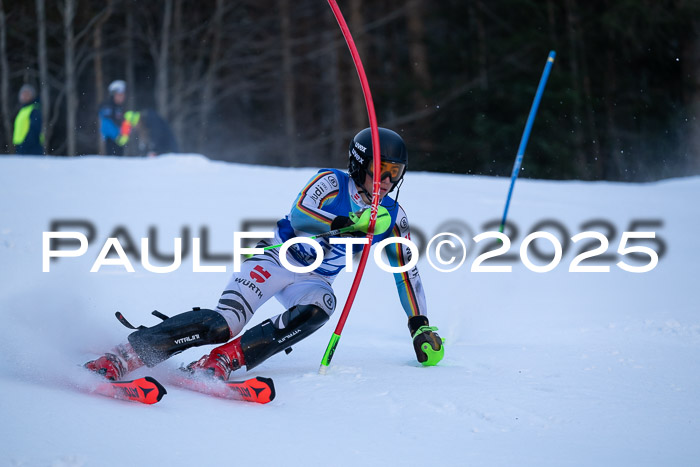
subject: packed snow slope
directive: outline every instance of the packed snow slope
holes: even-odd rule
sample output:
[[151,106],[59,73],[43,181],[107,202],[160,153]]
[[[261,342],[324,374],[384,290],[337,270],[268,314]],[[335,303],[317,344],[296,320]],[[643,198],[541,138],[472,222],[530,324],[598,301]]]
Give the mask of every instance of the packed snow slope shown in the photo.
[[[518,180],[509,216],[510,256],[486,260],[480,266],[511,266],[511,272],[472,272],[477,256],[500,245],[471,239],[482,232],[497,230],[509,183],[508,179],[409,172],[400,195],[421,248],[419,266],[427,295],[430,321],[446,340],[446,356],[439,366],[427,368],[417,364],[392,277],[371,259],[328,375],[318,375],[318,366],[352,282],[353,273],[342,273],[335,282],[338,310],[329,323],[286,355],[278,354],[248,374],[273,377],[277,387],[277,400],[265,405],[222,400],[172,387],[161,402],[151,407],[87,394],[77,389],[86,376],[78,365],[126,339],[128,332],[113,316],[119,310],[134,324],[152,325],[159,321],[149,313],[155,309],[171,316],[195,306],[214,307],[232,271],[233,232],[263,231],[288,211],[299,190],[317,169],[284,169],[215,162],[194,154],[143,159],[92,157],[72,158],[0,157],[0,466],[253,465],[559,466],[700,465],[700,315],[698,304],[700,177],[646,184],[592,183]],[[424,255],[426,242],[438,232],[452,232],[465,240],[467,261],[452,272],[438,272]],[[90,245],[82,256],[53,259],[44,273],[42,232],[77,231],[85,233]],[[555,257],[551,241],[540,238],[526,248],[531,267],[518,255],[525,236],[534,231],[549,231],[563,247],[560,263],[549,272],[534,272]],[[148,236],[153,249],[147,264],[166,268],[172,261],[175,238],[183,238],[183,263],[172,273],[154,273],[141,264],[141,241]],[[108,238],[117,237],[134,272],[121,265],[102,264],[97,272],[90,272]],[[157,368],[136,373],[163,375],[211,350],[207,347],[188,350]],[[606,248],[578,265],[610,269],[605,272],[569,272],[576,256],[602,245]],[[227,269],[223,272],[194,272],[192,237],[201,238],[200,265]],[[282,310],[272,299],[253,317],[256,323]],[[607,245],[589,238],[573,242],[571,236],[597,230],[609,240]],[[655,232],[655,239],[619,241],[627,231]],[[627,272],[618,266],[619,261],[641,269],[658,255],[658,263],[650,272]],[[624,248],[637,245],[648,249],[634,259]],[[443,244],[443,263],[459,251]],[[76,250],[77,242],[60,244],[61,252]],[[432,263],[446,269],[459,263],[441,264],[433,254]]]

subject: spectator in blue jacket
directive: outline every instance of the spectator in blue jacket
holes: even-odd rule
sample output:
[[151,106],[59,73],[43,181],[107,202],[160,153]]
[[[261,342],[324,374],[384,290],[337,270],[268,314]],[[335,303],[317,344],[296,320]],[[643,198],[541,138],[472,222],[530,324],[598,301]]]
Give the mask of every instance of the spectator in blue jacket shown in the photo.
[[14,125],[13,140],[16,154],[31,155],[40,155],[44,154],[43,147],[42,121],[42,115],[40,103],[37,94],[36,90],[31,84],[24,84],[20,89],[18,96],[21,107],[15,119]]
[[105,143],[105,151],[107,155],[114,155],[119,156],[123,155],[123,150],[128,140],[129,135],[127,126],[123,126],[124,118],[124,105],[126,98],[126,82],[122,80],[115,80],[108,86],[109,95],[106,101],[101,105],[99,110],[100,124],[100,130]]

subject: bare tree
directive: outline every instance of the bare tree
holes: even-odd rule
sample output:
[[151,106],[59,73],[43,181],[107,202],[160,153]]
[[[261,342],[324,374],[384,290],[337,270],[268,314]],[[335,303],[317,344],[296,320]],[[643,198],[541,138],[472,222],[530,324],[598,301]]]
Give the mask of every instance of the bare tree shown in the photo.
[[77,9],[77,0],[64,0],[61,12],[63,17],[64,61],[64,78],[63,95],[65,96],[66,110],[66,155],[72,156],[77,154],[77,134],[78,130],[77,113],[79,105],[78,80],[81,72],[93,57],[93,50],[91,46],[83,44],[95,25],[100,23],[110,11],[111,4],[109,4],[98,13],[90,16],[90,19],[79,32],[75,32]]
[[125,63],[125,74],[128,87],[127,98],[127,107],[131,109],[135,108],[135,99],[137,86],[135,72],[135,48],[133,39],[135,35],[135,27],[134,12],[132,8],[128,7],[126,9],[126,28],[124,38],[124,54],[126,58]]
[[50,108],[51,104],[50,97],[49,66],[48,59],[47,36],[47,26],[46,17],[45,0],[36,0],[37,27],[38,41],[37,45],[38,51],[38,57],[40,96],[42,113],[42,132],[44,135],[44,150],[45,154],[49,154],[50,148],[49,144],[52,134],[52,125],[50,125]]
[[[696,34],[688,47],[684,61],[684,67],[687,71],[685,76],[692,77],[687,85],[688,89],[686,100],[686,105],[688,106],[689,114],[694,116],[690,121],[688,127],[688,153],[692,159],[688,163],[688,167],[694,173],[700,173],[700,35]],[[693,29],[696,31],[700,30],[700,20],[696,19],[693,24]]]
[[473,21],[476,32],[477,52],[477,57],[479,68],[478,75],[479,85],[482,91],[488,90],[489,81],[488,58],[488,42],[484,17],[482,12],[485,8],[482,0],[477,0],[475,9],[470,1],[469,5],[470,17]]
[[[328,100],[327,113],[330,117],[328,120],[329,127],[328,132],[331,138],[330,154],[322,154],[322,158],[318,162],[319,165],[326,165],[343,166],[345,159],[345,152],[341,149],[346,146],[346,142],[342,140],[342,84],[340,78],[340,70],[339,47],[330,47],[327,56],[327,65],[321,69],[326,70],[326,87],[331,91],[328,95]],[[335,33],[334,29],[326,28],[322,35],[324,43],[332,43]],[[328,21],[335,22],[331,15],[327,15]],[[331,23],[330,27],[336,27]]]
[[[112,12],[112,0],[108,0],[105,14],[101,16],[100,20],[96,22],[93,32],[93,39],[94,59],[93,61],[94,69],[96,99],[97,106],[104,100],[104,91],[105,83],[102,58],[104,54],[103,39],[103,26],[109,18]],[[104,155],[104,141],[99,132],[97,132],[99,153]]]
[[176,0],[174,5],[173,18],[173,42],[177,43],[178,47],[173,48],[171,61],[172,67],[171,76],[172,76],[170,108],[171,112],[169,120],[177,140],[181,141],[181,137],[185,130],[185,121],[186,113],[184,110],[185,106],[184,91],[186,79],[185,51],[183,46],[185,33],[183,11],[183,6],[184,0]]
[[173,9],[173,0],[165,0],[163,14],[163,18],[160,33],[160,38],[157,55],[157,59],[155,93],[157,110],[163,117],[167,119],[169,115],[169,92],[168,83],[169,69],[168,71],[169,61],[170,37]]
[[76,145],[77,113],[78,104],[75,47],[74,20],[76,13],[76,0],[64,0],[62,13],[63,17],[64,57],[66,112],[66,154],[72,156],[76,154]]
[[223,19],[227,2],[223,0],[216,0],[216,8],[212,19],[211,34],[211,44],[208,65],[204,76],[199,111],[199,136],[198,147],[201,152],[208,137],[208,125],[210,116],[215,105],[214,98],[214,93],[217,86],[217,73],[219,60],[221,53],[223,34]]
[[[363,6],[364,0],[355,0],[350,3],[350,8],[349,21],[352,26],[353,36],[360,57],[364,59],[367,55],[367,42],[365,30],[365,24],[366,20],[363,14]],[[362,92],[360,88],[359,92],[353,93],[351,109],[352,107],[353,125],[356,128],[365,128],[368,124],[368,115],[366,106],[362,96]],[[350,73],[345,76],[352,82],[350,88],[354,90],[358,90],[356,74]]]
[[615,176],[619,176],[622,170],[622,161],[620,155],[620,137],[617,120],[616,101],[615,97],[618,90],[618,75],[616,62],[613,49],[607,49],[605,52],[607,68],[607,78],[605,81],[605,111],[607,134],[607,156],[604,162],[606,174],[609,178],[614,172]]
[[[410,67],[415,81],[412,94],[415,110],[427,109],[430,105],[427,95],[432,87],[432,80],[429,67],[427,47],[425,41],[425,9],[422,0],[411,0],[406,6],[406,13]],[[417,135],[417,144],[423,151],[431,153],[434,149],[433,138],[430,132],[430,126],[423,125]]]
[[580,36],[579,29],[580,25],[577,5],[574,0],[565,0],[568,42],[569,50],[568,52],[571,69],[571,86],[573,91],[571,121],[574,144],[574,152],[576,156],[577,169],[584,179],[589,179],[589,174],[588,164],[584,145],[584,136],[582,128],[583,108],[581,101],[580,66]]
[[287,154],[290,165],[299,165],[297,154],[296,141],[296,134],[295,97],[295,78],[293,73],[292,54],[292,41],[289,0],[280,0],[279,14],[282,39],[281,54],[282,52],[282,74],[281,78],[283,83],[283,112]]
[[600,151],[599,137],[596,122],[595,112],[593,106],[593,95],[591,74],[587,65],[585,49],[586,40],[580,40],[581,57],[583,57],[581,65],[581,75],[585,99],[586,123],[586,128],[582,127],[581,132],[584,133],[584,139],[596,142],[592,146],[591,156],[593,160],[592,165],[592,170],[589,171],[595,179],[601,179],[604,170],[603,162]]
[[431,85],[431,78],[428,60],[428,53],[425,41],[425,27],[424,23],[425,13],[424,5],[422,0],[411,0],[406,6],[406,14],[408,34],[408,49],[411,68],[418,84],[415,88],[414,97],[422,108],[427,105],[427,101],[424,95],[421,91],[426,91],[430,89]]

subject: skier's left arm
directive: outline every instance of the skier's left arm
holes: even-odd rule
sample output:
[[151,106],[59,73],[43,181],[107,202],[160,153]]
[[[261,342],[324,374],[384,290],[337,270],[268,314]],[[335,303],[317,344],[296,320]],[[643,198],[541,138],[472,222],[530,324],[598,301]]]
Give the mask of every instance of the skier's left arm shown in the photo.
[[[407,271],[393,274],[401,303],[408,317],[408,325],[413,341],[414,348],[418,361],[424,365],[429,366],[437,364],[443,357],[444,349],[442,340],[437,333],[437,328],[428,324],[426,300],[422,282],[417,267],[415,266]],[[409,246],[397,242],[390,245],[385,249],[391,267],[403,267],[410,262],[412,253]],[[392,232],[392,236],[405,238],[410,240],[410,231],[407,216],[400,206]]]
[[[422,282],[419,273],[418,268],[415,266],[406,272],[393,273],[402,307],[409,318],[418,315],[427,315],[427,307],[425,295]],[[388,245],[385,250],[391,267],[403,267],[410,262],[413,253],[408,246],[398,242]],[[391,236],[396,237],[402,237],[410,240],[410,233],[408,224],[408,220],[402,208],[399,208],[395,224],[393,227]]]

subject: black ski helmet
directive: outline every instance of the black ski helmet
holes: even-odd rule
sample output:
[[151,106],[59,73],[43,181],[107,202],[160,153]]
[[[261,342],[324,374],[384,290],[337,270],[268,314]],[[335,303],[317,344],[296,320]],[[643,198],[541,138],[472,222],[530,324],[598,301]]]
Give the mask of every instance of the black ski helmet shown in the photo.
[[[373,161],[373,155],[371,129],[367,128],[354,135],[356,136],[351,140],[349,147],[349,175],[361,188],[364,184],[368,168]],[[408,159],[407,150],[404,142],[400,135],[393,131],[379,126],[378,131],[380,143],[380,156],[382,161],[399,163],[404,165],[403,173],[401,173],[400,178],[394,182],[390,191],[393,191],[403,178],[407,165]]]

